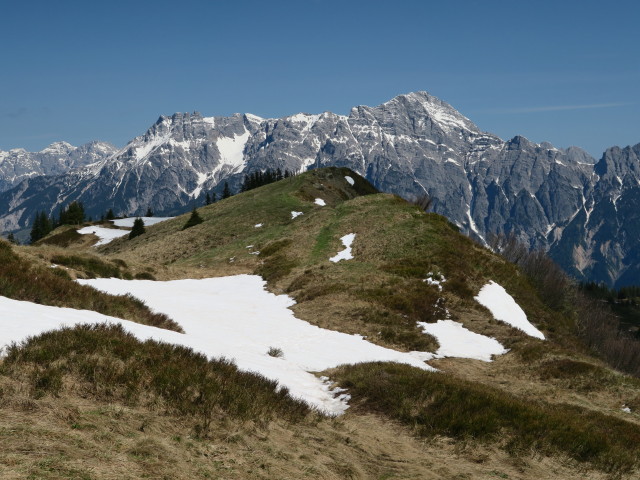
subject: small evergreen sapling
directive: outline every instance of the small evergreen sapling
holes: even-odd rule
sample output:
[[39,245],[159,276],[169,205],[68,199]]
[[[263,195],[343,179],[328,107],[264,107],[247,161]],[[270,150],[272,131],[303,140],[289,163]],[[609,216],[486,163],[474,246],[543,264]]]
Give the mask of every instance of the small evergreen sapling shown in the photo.
[[228,184],[226,181],[224,184],[224,187],[222,195],[222,199],[226,199],[230,197],[232,195]]
[[194,206],[194,209],[193,209],[190,217],[183,227],[182,230],[192,227],[199,224],[203,222],[203,220],[200,216]]
[[138,217],[134,221],[132,229],[129,235],[129,239],[132,239],[145,233],[144,220],[143,222],[142,218]]

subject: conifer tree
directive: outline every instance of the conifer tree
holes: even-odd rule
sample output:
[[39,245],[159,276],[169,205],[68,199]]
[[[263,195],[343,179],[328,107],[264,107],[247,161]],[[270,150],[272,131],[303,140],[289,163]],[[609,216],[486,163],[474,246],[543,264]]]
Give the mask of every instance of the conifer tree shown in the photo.
[[153,212],[149,206],[145,214],[146,217],[153,217]]
[[205,205],[209,205],[213,202],[211,202],[211,197],[209,193],[207,192],[205,201]]
[[225,181],[222,195],[222,199],[225,199],[230,197],[231,196],[231,192],[227,182]]
[[7,237],[7,240],[11,243],[17,245],[19,245],[19,243],[17,239],[15,237],[13,233],[9,233]]
[[190,217],[183,227],[182,230],[192,227],[199,224],[203,222],[203,220],[198,213],[195,207],[193,209]]
[[34,243],[47,235],[51,232],[52,228],[51,222],[44,211],[36,213],[30,234],[31,243]]
[[60,216],[60,225],[78,225],[82,224],[85,220],[85,214],[83,204],[80,202],[73,201],[75,202],[70,203],[67,208],[61,211]]
[[34,219],[30,233],[30,240],[32,244],[39,240],[42,236],[42,228],[40,220],[40,216],[39,212],[37,212],[34,218]]
[[144,220],[143,222],[142,218],[138,217],[134,221],[132,229],[129,235],[130,240],[145,233]]
[[115,216],[113,210],[111,208],[107,211],[106,216],[106,220],[111,220],[115,219]]

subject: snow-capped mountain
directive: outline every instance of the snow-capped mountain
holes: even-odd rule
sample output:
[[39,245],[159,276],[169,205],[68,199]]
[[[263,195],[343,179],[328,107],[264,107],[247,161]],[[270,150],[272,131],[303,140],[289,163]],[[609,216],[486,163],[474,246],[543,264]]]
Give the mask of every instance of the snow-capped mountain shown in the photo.
[[92,164],[109,156],[118,151],[116,147],[108,143],[94,141],[78,147],[73,146],[65,142],[55,142],[39,152],[28,152],[23,149],[13,149],[7,152],[0,150],[0,192],[7,190],[25,179],[42,175],[56,175],[65,173],[70,170]]
[[245,174],[270,168],[297,172],[329,165],[349,167],[371,181],[378,189],[410,198],[426,192],[434,198],[434,210],[446,216],[460,228],[484,241],[492,234],[513,232],[532,246],[546,248],[565,268],[582,277],[614,284],[638,282],[640,247],[637,241],[640,224],[631,205],[640,198],[638,157],[640,146],[608,150],[599,162],[577,147],[558,149],[547,143],[537,144],[519,136],[507,141],[483,131],[448,104],[422,91],[398,96],[377,107],[357,106],[347,116],[328,112],[312,115],[302,113],[278,119],[264,119],[247,113],[226,117],[205,117],[195,112],[162,117],[143,135],[135,138],[126,147],[91,165],[56,176],[30,177],[0,196],[0,229],[7,231],[28,225],[37,209],[52,212],[73,200],[83,201],[89,214],[96,217],[109,208],[126,215],[141,214],[149,205],[159,214],[172,214],[201,202],[207,191],[221,192],[224,181],[237,190]]

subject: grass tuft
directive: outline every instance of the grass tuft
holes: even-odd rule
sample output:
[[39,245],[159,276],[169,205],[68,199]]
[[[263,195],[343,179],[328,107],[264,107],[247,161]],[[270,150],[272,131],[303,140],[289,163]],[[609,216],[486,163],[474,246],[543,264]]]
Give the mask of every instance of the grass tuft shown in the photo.
[[268,350],[267,354],[270,356],[278,358],[282,358],[284,354],[281,348],[275,347],[270,347]]

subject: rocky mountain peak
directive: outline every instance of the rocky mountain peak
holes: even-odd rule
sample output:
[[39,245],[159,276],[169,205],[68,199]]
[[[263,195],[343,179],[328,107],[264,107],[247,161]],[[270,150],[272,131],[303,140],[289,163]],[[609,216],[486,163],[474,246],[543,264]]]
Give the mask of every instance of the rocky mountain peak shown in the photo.
[[59,141],[60,142],[55,142],[39,152],[39,153],[60,154],[67,154],[77,148],[67,142]]
[[604,179],[611,178],[622,179],[628,174],[632,175],[636,180],[640,180],[640,143],[633,147],[629,146],[622,148],[616,146],[610,148],[605,151],[602,157],[595,166],[595,172]]

